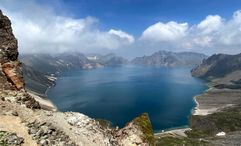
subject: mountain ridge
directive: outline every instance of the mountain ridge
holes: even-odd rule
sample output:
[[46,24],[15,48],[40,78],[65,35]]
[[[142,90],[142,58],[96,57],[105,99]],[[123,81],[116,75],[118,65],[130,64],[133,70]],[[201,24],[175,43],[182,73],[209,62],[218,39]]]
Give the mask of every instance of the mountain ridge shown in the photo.
[[203,60],[201,64],[196,67],[192,69],[192,75],[196,77],[205,78],[203,79],[222,77],[232,72],[237,70],[241,70],[241,53],[236,55],[219,54],[215,54],[204,60]]
[[149,56],[138,57],[134,58],[131,62],[134,64],[141,65],[149,66],[162,67],[169,67],[188,66],[194,66],[200,64],[203,59],[207,57],[206,55],[200,53],[190,52],[179,52],[163,51],[164,50],[156,52]]
[[[109,66],[113,67],[129,63],[129,62],[122,57],[121,57],[114,54],[109,54],[103,55],[97,54],[93,55],[98,59],[92,59],[89,55],[85,55],[81,53],[63,53],[59,54],[24,54],[20,56],[20,59],[23,64],[23,76],[25,80],[26,83],[26,87],[29,91],[33,91],[43,97],[47,97],[46,92],[49,88],[55,84],[55,81],[59,75],[63,72],[81,69],[89,69],[100,68],[108,66]],[[90,57],[89,59],[87,58]]]

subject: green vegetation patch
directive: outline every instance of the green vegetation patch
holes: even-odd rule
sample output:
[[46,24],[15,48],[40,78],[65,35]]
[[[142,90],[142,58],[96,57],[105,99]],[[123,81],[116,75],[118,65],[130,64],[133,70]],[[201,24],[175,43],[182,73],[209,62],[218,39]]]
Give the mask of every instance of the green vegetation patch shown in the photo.
[[192,129],[193,130],[186,131],[185,134],[190,138],[204,138],[209,136],[206,132],[202,130]]
[[157,139],[157,146],[206,146],[209,144],[207,143],[206,142],[201,140],[188,138],[184,137],[180,137],[166,136],[167,137],[162,137],[159,139]]
[[155,145],[155,139],[153,133],[152,125],[150,121],[149,117],[147,113],[143,113],[143,114],[133,120],[133,121],[136,125],[140,126],[144,134],[144,135],[143,139],[151,145]]
[[5,131],[0,131],[0,146],[8,146],[6,141],[4,140],[4,136],[8,133]]
[[241,129],[241,108],[239,105],[238,107],[234,107],[226,109],[220,112],[215,113],[205,116],[196,116],[198,115],[192,116],[190,118],[190,125],[193,130],[185,133],[190,137],[196,137],[194,138],[200,137],[198,138],[203,137],[214,136],[219,132],[223,131],[227,133],[228,132],[236,131],[240,131]]

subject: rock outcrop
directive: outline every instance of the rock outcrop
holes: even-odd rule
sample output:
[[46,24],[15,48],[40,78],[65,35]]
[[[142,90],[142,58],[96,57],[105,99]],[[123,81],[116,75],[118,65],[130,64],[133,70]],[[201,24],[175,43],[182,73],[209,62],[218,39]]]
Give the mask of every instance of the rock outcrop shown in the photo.
[[147,113],[145,113],[136,118],[125,126],[124,128],[116,132],[115,137],[120,145],[155,145],[156,142],[154,137],[153,135],[153,131],[152,126]]
[[23,142],[24,144],[24,138],[20,137],[17,136],[16,133],[13,133],[5,131],[0,131],[0,145],[3,146],[9,146],[7,145],[12,146],[21,146],[22,144]]
[[24,87],[24,83],[21,65],[21,63],[18,59],[18,47],[17,40],[13,34],[11,26],[11,22],[6,15],[5,17],[0,9],[0,96],[7,100],[8,100],[22,104],[30,108],[40,108],[39,104],[35,100],[35,99],[28,95],[25,90]]
[[219,54],[215,54],[210,57],[204,60],[203,61],[202,63],[192,70],[192,75],[196,77],[199,77],[205,79],[210,79],[220,77],[222,77],[228,74],[238,70],[241,70],[241,54],[233,55]]
[[16,89],[20,90],[24,87],[24,83],[23,78],[21,71],[21,66],[19,61],[18,60],[18,48],[17,41],[12,32],[11,23],[9,19],[5,16],[3,15],[1,9],[0,11],[0,80],[1,86],[0,90],[7,89]]

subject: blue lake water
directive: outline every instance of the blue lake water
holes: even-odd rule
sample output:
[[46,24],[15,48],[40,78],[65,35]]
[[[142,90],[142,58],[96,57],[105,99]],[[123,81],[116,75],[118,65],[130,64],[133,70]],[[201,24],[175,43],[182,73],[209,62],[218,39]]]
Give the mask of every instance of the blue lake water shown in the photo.
[[56,86],[55,86],[49,90],[48,95],[50,98],[60,111],[74,111],[84,113],[91,117],[105,119],[111,121],[113,125],[121,127],[142,113],[146,112],[149,114],[153,127],[155,131],[176,127],[184,126],[188,124],[188,117],[191,113],[191,111],[195,106],[193,99],[194,96],[203,92],[207,88],[204,82],[198,79],[191,77],[190,70],[192,68],[159,68],[135,66],[121,66],[110,68],[112,67],[89,70],[82,70],[67,72],[64,73],[58,78]]

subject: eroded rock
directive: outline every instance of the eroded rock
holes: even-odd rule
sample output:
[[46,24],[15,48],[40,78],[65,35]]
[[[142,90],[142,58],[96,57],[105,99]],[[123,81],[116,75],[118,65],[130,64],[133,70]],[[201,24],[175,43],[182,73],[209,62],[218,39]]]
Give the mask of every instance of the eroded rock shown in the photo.
[[136,118],[125,126],[125,127],[116,132],[115,137],[119,145],[123,146],[130,145],[139,146],[137,145],[146,146],[154,146],[155,144],[155,138],[154,138],[152,126],[148,115],[149,114],[145,113]]
[[5,131],[0,131],[0,145],[6,146],[4,145],[17,146],[21,146],[24,142],[24,138],[17,136],[16,133],[13,133]]
[[19,90],[23,88],[24,86],[23,76],[22,75],[20,62],[18,60],[18,48],[17,41],[12,32],[11,23],[8,17],[4,16],[1,10],[0,11],[0,82],[2,86],[1,86],[0,90],[7,89],[11,89],[15,88]]
[[27,125],[28,129],[28,133],[33,137],[33,139],[37,140],[37,143],[41,146],[56,145],[61,146],[59,145],[68,146],[76,146],[76,144],[70,140],[69,136],[68,136],[62,131],[58,130],[54,127],[51,125],[44,122],[43,121],[39,122],[33,121],[35,122],[28,123]]

